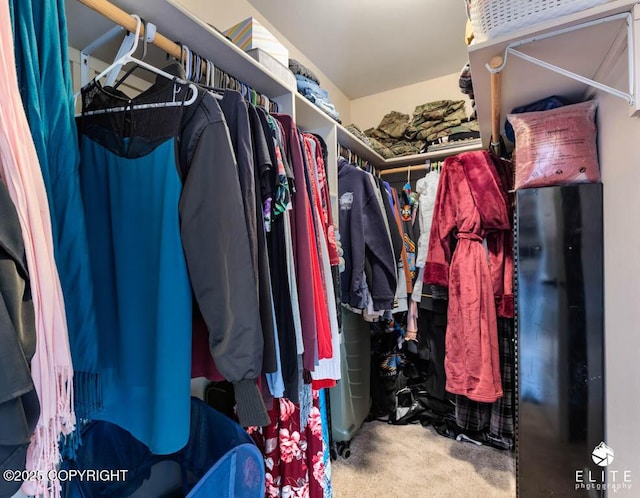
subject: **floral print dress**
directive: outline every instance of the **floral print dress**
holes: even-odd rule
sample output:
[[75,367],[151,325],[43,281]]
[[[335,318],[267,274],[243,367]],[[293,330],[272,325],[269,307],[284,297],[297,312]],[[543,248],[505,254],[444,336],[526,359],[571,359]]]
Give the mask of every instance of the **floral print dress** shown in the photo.
[[313,390],[313,402],[308,419],[301,425],[300,414],[300,407],[287,399],[274,399],[274,406],[269,412],[272,423],[265,427],[251,427],[247,429],[264,455],[266,470],[266,498],[326,498],[325,489],[329,484],[326,474],[330,463],[325,457],[327,447],[323,437],[323,426],[320,408],[319,392]]

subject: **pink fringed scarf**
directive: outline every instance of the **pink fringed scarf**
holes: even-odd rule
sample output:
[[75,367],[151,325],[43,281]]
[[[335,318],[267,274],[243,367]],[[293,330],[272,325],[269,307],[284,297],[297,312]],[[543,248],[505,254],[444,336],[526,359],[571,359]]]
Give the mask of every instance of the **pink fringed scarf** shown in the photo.
[[[27,453],[27,470],[36,471],[45,476],[51,470],[55,469],[60,460],[58,445],[60,434],[69,434],[75,426],[72,385],[73,374],[62,292],[54,259],[51,223],[46,193],[36,152],[20,96],[15,66],[11,23],[8,3],[3,0],[0,4],[0,93],[3,97],[0,101],[0,176],[5,183],[17,210],[22,230],[27,261],[31,278],[32,297],[36,318],[37,347],[31,366],[33,379],[41,406],[41,414]],[[24,482],[22,489],[27,495],[60,496],[60,483],[56,482],[36,481]]]

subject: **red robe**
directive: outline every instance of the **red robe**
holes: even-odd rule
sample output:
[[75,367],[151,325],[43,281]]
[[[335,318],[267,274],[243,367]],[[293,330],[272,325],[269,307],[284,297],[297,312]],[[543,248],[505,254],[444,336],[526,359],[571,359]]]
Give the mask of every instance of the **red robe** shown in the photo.
[[[513,297],[512,293],[513,261],[511,251],[511,211],[507,192],[509,188],[510,172],[509,165],[483,151],[460,154],[447,159],[440,178],[434,211],[424,278],[424,283],[448,287],[449,295],[445,353],[446,388],[450,393],[462,395],[479,402],[494,402],[502,396],[497,328],[497,316],[513,316]],[[455,250],[451,250],[453,239],[457,239]]]

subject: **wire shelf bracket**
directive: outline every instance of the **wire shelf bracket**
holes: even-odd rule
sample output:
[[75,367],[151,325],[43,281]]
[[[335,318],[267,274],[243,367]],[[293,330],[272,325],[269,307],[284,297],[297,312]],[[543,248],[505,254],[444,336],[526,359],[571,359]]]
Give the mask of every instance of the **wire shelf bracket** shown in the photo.
[[[504,69],[507,63],[509,54],[541,67],[618,97],[626,101],[629,105],[637,107],[636,88],[636,74],[635,53],[638,48],[635,43],[640,37],[640,32],[634,37],[634,32],[640,29],[640,7],[636,5],[632,13],[628,12],[617,14],[546,33],[510,43],[505,49],[502,64],[496,67],[486,64],[486,69],[493,74],[498,74]],[[515,48],[537,41],[602,24],[623,20],[626,24],[627,37],[628,77],[628,92],[623,91],[573,72],[524,53]]]

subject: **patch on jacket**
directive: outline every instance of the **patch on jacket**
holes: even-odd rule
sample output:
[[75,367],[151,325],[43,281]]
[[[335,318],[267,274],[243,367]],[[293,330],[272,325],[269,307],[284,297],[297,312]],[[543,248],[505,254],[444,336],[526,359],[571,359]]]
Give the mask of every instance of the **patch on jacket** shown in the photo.
[[345,192],[340,198],[340,209],[343,210],[351,210],[354,198],[353,192]]

